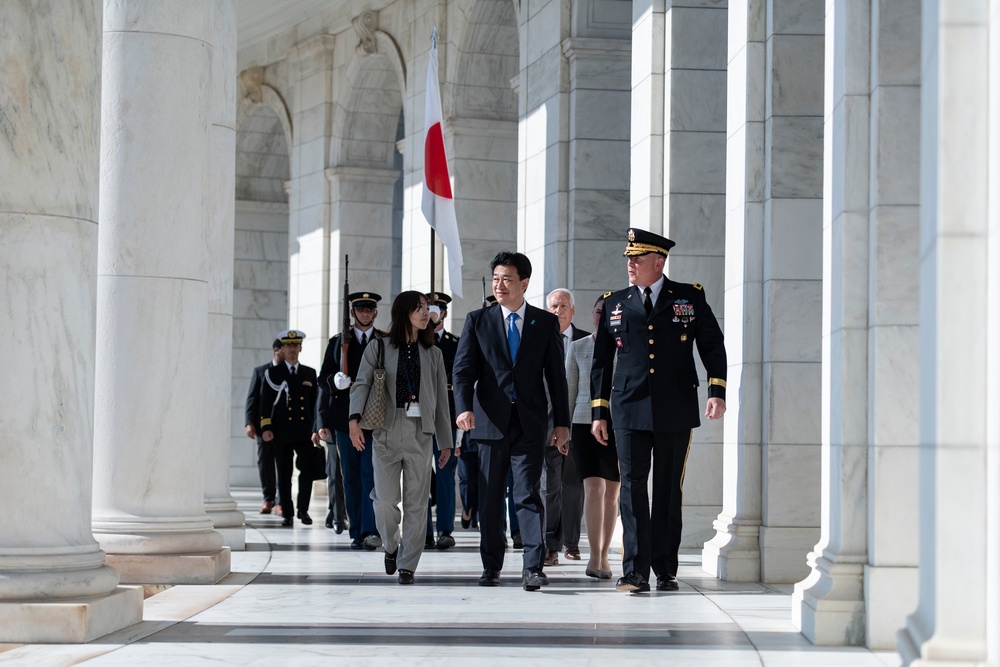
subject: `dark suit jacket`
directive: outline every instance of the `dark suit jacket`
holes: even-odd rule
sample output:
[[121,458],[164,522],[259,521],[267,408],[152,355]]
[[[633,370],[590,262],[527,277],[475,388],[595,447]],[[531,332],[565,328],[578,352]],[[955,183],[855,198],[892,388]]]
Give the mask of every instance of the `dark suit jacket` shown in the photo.
[[445,330],[443,334],[435,345],[441,350],[444,360],[447,377],[447,384],[449,399],[449,406],[452,424],[454,423],[457,416],[453,391],[453,373],[454,361],[459,341],[459,337]]
[[309,442],[316,420],[315,409],[318,392],[316,370],[300,363],[296,375],[292,377],[285,362],[265,369],[260,396],[260,406],[261,416],[259,429],[262,434],[270,429],[278,442]]
[[245,425],[253,425],[259,436],[260,420],[260,393],[264,372],[274,364],[270,362],[257,367],[253,371],[246,400],[245,417]]
[[693,353],[696,345],[708,375],[708,396],[725,399],[727,363],[723,334],[700,285],[679,283],[666,279],[650,315],[646,315],[639,293],[634,286],[609,294],[605,300],[603,316],[596,336],[591,377],[592,419],[613,419],[615,427],[654,432],[691,429],[701,425],[697,391],[699,383]]
[[[341,368],[341,335],[337,335],[329,340],[319,375],[319,392],[317,408],[317,429],[324,428],[347,433],[349,429],[348,419],[350,400],[350,388],[338,391],[333,383],[333,377]],[[353,328],[348,347],[348,374],[352,380],[356,379],[365,347],[361,345],[353,334]],[[377,332],[374,327],[368,331],[368,341],[370,344],[371,336]]]
[[504,438],[510,420],[512,400],[516,389],[517,409],[522,428],[527,436],[544,441],[547,436],[547,404],[545,386],[547,382],[551,394],[555,426],[570,427],[570,419],[562,337],[556,316],[529,304],[526,308],[517,358],[510,360],[501,306],[495,305],[468,314],[455,357],[453,381],[457,414],[473,411],[476,425],[469,437],[476,440],[498,440]]

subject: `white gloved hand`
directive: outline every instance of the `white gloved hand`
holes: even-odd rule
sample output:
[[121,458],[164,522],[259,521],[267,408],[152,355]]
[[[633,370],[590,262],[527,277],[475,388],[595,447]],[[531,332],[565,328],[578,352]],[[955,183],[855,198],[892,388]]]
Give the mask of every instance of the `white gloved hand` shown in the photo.
[[465,431],[461,429],[457,429],[456,431],[455,448],[461,448]]
[[352,382],[351,377],[341,372],[335,374],[334,380],[334,384],[338,390],[343,390],[349,388]]

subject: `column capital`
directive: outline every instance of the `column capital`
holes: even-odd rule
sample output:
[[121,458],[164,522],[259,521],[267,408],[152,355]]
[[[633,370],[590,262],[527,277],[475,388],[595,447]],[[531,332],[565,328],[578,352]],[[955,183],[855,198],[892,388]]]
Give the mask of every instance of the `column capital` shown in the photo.
[[631,40],[600,38],[570,37],[562,41],[562,52],[571,62],[575,59],[582,58],[610,58],[626,60],[630,61],[632,49]]

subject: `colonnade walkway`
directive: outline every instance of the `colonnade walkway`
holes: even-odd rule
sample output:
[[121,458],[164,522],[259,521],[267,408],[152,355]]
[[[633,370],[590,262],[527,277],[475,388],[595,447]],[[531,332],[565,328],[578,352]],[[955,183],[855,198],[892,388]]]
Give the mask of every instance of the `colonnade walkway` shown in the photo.
[[695,665],[699,667],[801,667],[842,666],[887,667],[901,664],[897,653],[812,646],[790,623],[791,586],[723,583],[701,571],[698,552],[682,552],[679,592],[632,595],[614,591],[614,581],[596,581],[584,575],[586,558],[546,569],[552,584],[534,593],[520,587],[520,552],[510,550],[499,588],[479,588],[478,532],[456,528],[457,547],[423,554],[414,585],[402,586],[384,573],[382,552],[350,551],[348,534],[337,535],[323,526],[325,506],[313,506],[314,525],[280,528],[278,517],[257,515],[258,495],[248,489],[233,491],[247,517],[247,551],[232,553],[232,573],[215,586],[178,585],[146,598],[143,622],[84,645],[0,645],[0,664],[118,666],[262,665],[276,666],[420,664],[525,665]]

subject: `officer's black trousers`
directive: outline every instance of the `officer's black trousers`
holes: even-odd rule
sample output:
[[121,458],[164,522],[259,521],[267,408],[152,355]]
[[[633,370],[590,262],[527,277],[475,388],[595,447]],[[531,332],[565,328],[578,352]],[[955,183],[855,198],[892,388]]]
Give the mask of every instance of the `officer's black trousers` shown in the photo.
[[[309,455],[308,449],[314,447],[309,439],[292,441],[280,441],[276,438],[273,442],[275,443],[275,459],[277,466],[277,480],[278,494],[281,498],[282,513],[284,517],[294,517],[296,508],[292,499],[291,484],[294,463],[293,454],[298,457],[303,450]],[[305,472],[300,471],[298,486],[298,509],[307,513],[309,508],[312,490],[313,479]]]
[[[648,579],[651,569],[657,576],[676,575],[682,525],[682,488],[684,471],[691,440],[691,430],[661,432],[641,431],[616,428],[615,433],[621,476],[620,510],[623,529],[623,574],[636,573]],[[652,472],[653,499],[650,506],[647,480]]]

